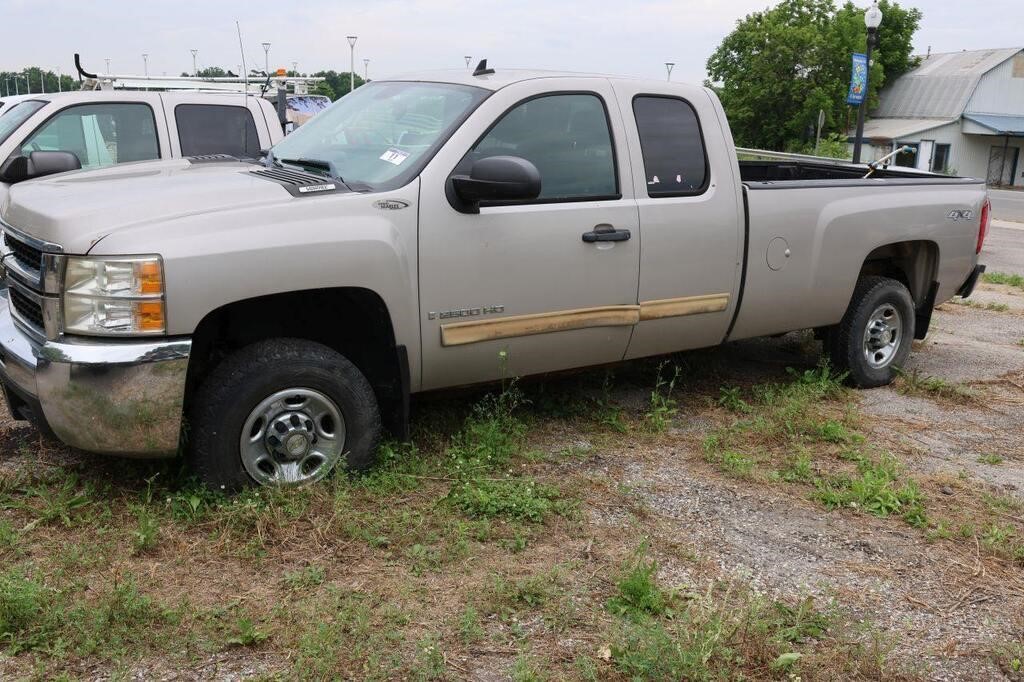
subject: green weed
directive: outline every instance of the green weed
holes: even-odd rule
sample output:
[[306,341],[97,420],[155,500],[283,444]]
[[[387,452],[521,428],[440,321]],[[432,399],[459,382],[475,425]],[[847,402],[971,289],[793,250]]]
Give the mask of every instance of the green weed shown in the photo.
[[646,423],[651,431],[660,433],[665,430],[677,411],[677,402],[671,397],[680,374],[679,366],[673,366],[673,376],[667,379],[662,374],[667,362],[663,362],[658,365],[655,386],[649,397],[649,411],[645,414]]
[[1005,285],[1024,289],[1024,279],[1021,275],[998,272],[987,272],[983,274],[983,281],[989,283]]

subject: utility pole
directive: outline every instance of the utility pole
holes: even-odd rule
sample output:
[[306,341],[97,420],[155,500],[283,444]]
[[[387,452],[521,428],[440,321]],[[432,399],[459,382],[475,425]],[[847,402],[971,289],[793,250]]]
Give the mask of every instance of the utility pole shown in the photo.
[[40,77],[41,89],[41,94],[45,94],[45,79],[44,70],[40,67],[39,73]]
[[148,53],[143,53],[142,56],[144,63],[144,76],[148,78]]
[[354,47],[358,37],[350,34],[347,38],[350,45],[350,92],[354,91]]
[[675,65],[675,62],[666,62],[665,64],[667,72],[667,81],[671,81],[671,77],[672,71]]
[[263,42],[262,46],[265,52],[265,73],[269,75],[269,50],[271,46],[271,42]]
[[861,152],[866,110],[868,105],[868,100],[872,51],[877,39],[877,32],[882,19],[882,13],[876,3],[865,11],[864,18],[867,31],[866,69],[864,88],[864,99],[858,106],[857,123],[852,160],[853,164],[859,164],[861,160]]
[[297,70],[297,66],[298,62],[296,61],[292,61],[293,67],[293,73],[297,76],[299,75]]
[[110,65],[111,59],[109,58],[105,58],[106,68],[106,73],[110,75]]
[[193,61],[193,76],[198,77],[197,60],[198,49],[191,49],[190,51],[192,55]]
[[58,66],[57,70],[57,74],[58,92],[62,92],[62,74],[60,69]]

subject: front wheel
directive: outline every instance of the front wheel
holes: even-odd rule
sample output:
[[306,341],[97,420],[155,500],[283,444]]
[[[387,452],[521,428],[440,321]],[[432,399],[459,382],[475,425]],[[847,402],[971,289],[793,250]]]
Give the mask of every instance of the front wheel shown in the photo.
[[827,346],[832,363],[836,369],[846,372],[851,383],[859,388],[869,388],[887,385],[895,379],[899,368],[908,360],[915,331],[915,310],[910,293],[902,283],[888,277],[870,276],[859,279],[847,311],[840,323],[829,331]]
[[202,482],[212,488],[234,491],[254,484],[270,486],[293,486],[319,481],[344,463],[349,469],[363,469],[371,464],[380,435],[380,416],[373,389],[360,371],[345,357],[321,344],[295,339],[275,339],[255,343],[229,356],[210,373],[196,394],[191,412],[188,454],[189,463]]

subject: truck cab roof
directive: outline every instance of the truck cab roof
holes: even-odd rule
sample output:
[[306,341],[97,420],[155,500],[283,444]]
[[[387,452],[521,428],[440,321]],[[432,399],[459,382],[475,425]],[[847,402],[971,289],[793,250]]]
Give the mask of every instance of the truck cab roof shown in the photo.
[[[627,80],[633,82],[648,80],[634,77],[609,74],[563,71],[523,69],[507,69],[495,68],[494,72],[477,76],[473,76],[473,71],[457,69],[414,72],[381,79],[381,81],[414,81],[450,83],[473,86],[495,91],[518,82],[541,79],[572,78],[590,78],[610,80]],[[658,80],[649,80],[662,89],[673,84]]]

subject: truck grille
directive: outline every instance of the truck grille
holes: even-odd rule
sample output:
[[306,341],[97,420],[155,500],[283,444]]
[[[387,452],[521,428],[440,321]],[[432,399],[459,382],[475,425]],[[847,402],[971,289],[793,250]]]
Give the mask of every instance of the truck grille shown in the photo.
[[41,270],[42,253],[41,251],[11,236],[5,231],[3,235],[4,242],[14,259],[24,267],[32,271],[37,272]]
[[9,286],[8,289],[12,306],[22,320],[34,327],[41,333],[44,328],[44,322],[42,306],[21,292],[15,287]]

